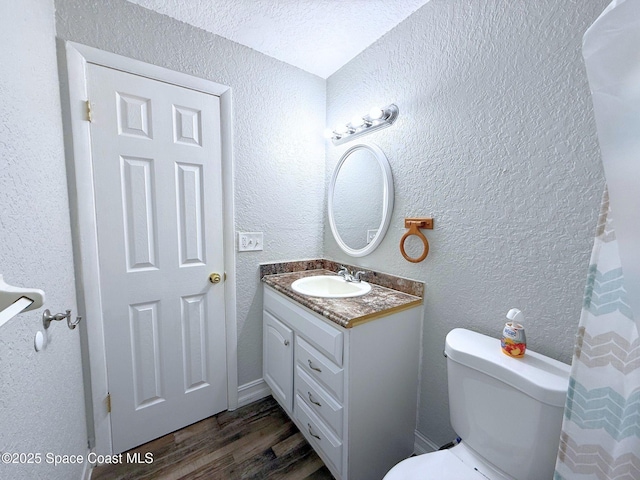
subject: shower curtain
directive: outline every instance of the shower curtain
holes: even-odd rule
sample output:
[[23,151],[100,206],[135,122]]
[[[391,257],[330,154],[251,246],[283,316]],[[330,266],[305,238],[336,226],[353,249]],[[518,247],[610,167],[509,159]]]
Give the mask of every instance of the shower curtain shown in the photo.
[[623,283],[623,276],[608,195],[605,190],[592,254],[574,355],[554,480],[640,480],[640,341]]
[[[640,321],[640,111],[640,0],[614,0],[584,36],[583,51],[593,102],[599,141],[608,188],[604,195],[592,254],[572,366],[554,480],[640,480],[640,340],[638,332]],[[610,199],[617,224],[615,231]]]

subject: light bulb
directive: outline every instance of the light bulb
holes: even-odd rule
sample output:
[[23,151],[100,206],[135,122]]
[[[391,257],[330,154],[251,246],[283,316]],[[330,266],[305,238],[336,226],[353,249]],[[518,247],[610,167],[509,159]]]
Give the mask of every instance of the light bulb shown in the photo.
[[340,125],[335,128],[335,132],[342,135],[348,133],[349,129],[347,125]]
[[363,126],[365,122],[363,118],[359,116],[354,116],[356,117],[353,117],[350,123],[352,124],[350,125],[357,128]]
[[382,118],[384,114],[383,110],[377,107],[373,107],[370,111],[369,113],[369,117],[373,120],[377,120]]

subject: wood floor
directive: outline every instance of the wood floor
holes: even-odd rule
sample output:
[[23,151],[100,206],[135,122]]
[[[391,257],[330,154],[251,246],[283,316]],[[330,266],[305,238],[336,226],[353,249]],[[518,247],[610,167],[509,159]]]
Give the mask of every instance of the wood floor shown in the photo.
[[[91,480],[151,479],[156,480],[210,480],[263,479],[286,480],[332,480],[332,475],[292,422],[272,397],[268,397],[232,412],[224,412],[143,445],[123,454],[124,464],[98,466],[93,470]],[[147,454],[153,454],[153,463],[147,463],[126,463],[128,453],[130,457],[139,452],[139,458],[144,462]]]

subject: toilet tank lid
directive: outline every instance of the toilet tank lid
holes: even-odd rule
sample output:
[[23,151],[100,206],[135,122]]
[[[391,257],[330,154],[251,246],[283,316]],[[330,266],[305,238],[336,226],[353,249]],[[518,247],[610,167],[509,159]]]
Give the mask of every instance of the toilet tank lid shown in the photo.
[[473,369],[484,373],[505,383],[544,403],[555,406],[564,406],[568,389],[570,366],[563,363],[527,349],[523,358],[514,358],[502,353],[500,340],[483,335],[466,329],[456,328],[447,334],[445,342],[445,353],[448,359]]

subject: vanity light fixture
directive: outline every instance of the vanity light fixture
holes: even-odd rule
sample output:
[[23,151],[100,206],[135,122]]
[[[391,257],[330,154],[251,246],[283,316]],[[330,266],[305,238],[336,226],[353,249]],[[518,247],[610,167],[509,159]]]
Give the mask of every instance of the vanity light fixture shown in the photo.
[[339,145],[372,132],[389,126],[394,123],[398,116],[399,110],[395,103],[383,108],[374,107],[370,110],[369,114],[361,117],[355,117],[347,124],[338,126],[332,131],[327,132],[326,136],[330,137],[334,145]]

